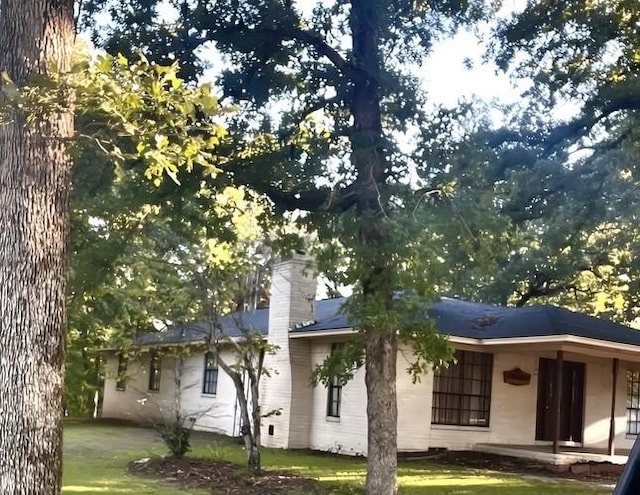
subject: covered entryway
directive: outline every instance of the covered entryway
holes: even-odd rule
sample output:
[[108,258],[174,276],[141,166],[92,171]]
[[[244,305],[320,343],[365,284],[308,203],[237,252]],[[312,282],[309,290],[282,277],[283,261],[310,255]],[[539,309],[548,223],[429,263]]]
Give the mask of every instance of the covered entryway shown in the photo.
[[[555,360],[540,357],[538,372],[538,385],[536,431],[536,440],[582,443],[583,437],[585,364],[580,362]],[[561,401],[558,409],[556,402],[558,396]]]

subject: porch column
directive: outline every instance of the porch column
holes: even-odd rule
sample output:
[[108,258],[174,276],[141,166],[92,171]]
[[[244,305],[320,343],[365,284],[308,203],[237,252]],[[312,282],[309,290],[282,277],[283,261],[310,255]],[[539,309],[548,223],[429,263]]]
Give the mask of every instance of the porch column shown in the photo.
[[619,366],[619,359],[615,357],[612,361],[612,382],[611,403],[610,426],[609,430],[608,451],[609,456],[615,455],[615,448],[614,444],[615,434],[615,418],[616,396],[617,382]]
[[560,434],[561,411],[562,397],[562,388],[563,366],[563,360],[564,354],[562,350],[557,351],[556,362],[555,391],[555,404],[554,402],[555,412],[554,432],[553,441],[553,453],[558,454],[558,446]]

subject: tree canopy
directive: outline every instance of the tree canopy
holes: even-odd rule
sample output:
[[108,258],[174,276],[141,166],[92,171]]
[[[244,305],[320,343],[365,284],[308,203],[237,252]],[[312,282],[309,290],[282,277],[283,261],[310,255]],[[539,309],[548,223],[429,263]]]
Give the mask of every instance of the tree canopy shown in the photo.
[[[458,159],[451,176],[463,181],[468,177],[493,197],[493,210],[504,217],[506,227],[498,271],[488,282],[482,298],[497,301],[521,304],[540,298],[629,322],[637,319],[637,227],[638,135],[636,131],[638,115],[637,93],[638,67],[637,10],[632,2],[537,1],[499,22],[493,35],[491,56],[515,77],[528,77],[531,84],[518,111],[510,112],[512,119],[505,127],[494,132],[478,131]],[[487,150],[479,160],[477,150]]]

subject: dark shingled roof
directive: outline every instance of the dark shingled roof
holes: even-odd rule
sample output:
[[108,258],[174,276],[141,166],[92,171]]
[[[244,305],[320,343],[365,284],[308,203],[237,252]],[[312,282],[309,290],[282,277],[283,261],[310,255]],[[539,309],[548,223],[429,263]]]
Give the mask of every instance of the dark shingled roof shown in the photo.
[[[560,335],[568,335],[634,345],[640,345],[640,332],[624,325],[574,312],[560,307],[546,305],[525,307],[503,307],[448,298],[443,298],[429,306],[428,316],[434,320],[439,331],[452,336],[476,339],[488,339],[555,336]],[[350,327],[346,316],[334,313],[331,318],[320,319],[314,324],[292,330],[292,332],[302,332],[325,331]],[[345,299],[332,300],[336,311]]]
[[[134,338],[132,344],[135,346],[139,346],[163,344],[173,344],[191,342],[201,342],[205,340],[210,333],[210,323],[194,323],[177,326],[170,326],[164,330],[140,334]],[[268,308],[251,311],[233,313],[220,318],[220,324],[224,335],[231,337],[239,337],[243,335],[243,330],[251,329],[265,335],[267,334],[268,324]]]
[[[429,306],[428,314],[435,322],[440,331],[451,336],[478,339],[488,339],[534,337],[543,337],[567,335],[640,346],[640,332],[623,325],[574,312],[563,308],[547,305],[516,308],[477,303],[447,298],[443,298]],[[335,298],[316,302],[316,322],[291,329],[291,333],[310,333],[351,328],[347,316],[338,311],[347,298]],[[171,327],[163,331],[141,334],[134,339],[133,345],[168,344],[203,341],[208,333],[208,324],[194,324]],[[268,331],[268,308],[247,312],[230,314],[220,319],[224,334],[233,337],[241,337],[243,328],[250,328],[266,335]]]
[[444,298],[429,308],[429,314],[436,322],[438,329],[442,332],[453,336],[486,339],[530,337],[543,337],[561,335],[567,335],[635,345],[640,345],[640,331],[634,330],[624,325],[574,312],[564,308],[546,305],[525,307],[504,307],[475,303],[453,299]]

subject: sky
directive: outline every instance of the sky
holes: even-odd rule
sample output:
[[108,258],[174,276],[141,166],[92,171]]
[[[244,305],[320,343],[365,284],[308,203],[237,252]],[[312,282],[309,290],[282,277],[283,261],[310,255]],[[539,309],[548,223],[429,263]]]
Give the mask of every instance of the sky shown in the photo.
[[[460,98],[475,96],[485,101],[499,100],[504,103],[511,103],[519,100],[521,88],[517,88],[506,74],[498,74],[495,65],[481,61],[485,49],[473,34],[468,32],[461,32],[457,35],[444,40],[436,44],[422,71],[417,72],[424,80],[424,85],[432,99],[448,107],[454,107]],[[472,63],[471,70],[465,63],[468,58]]]

